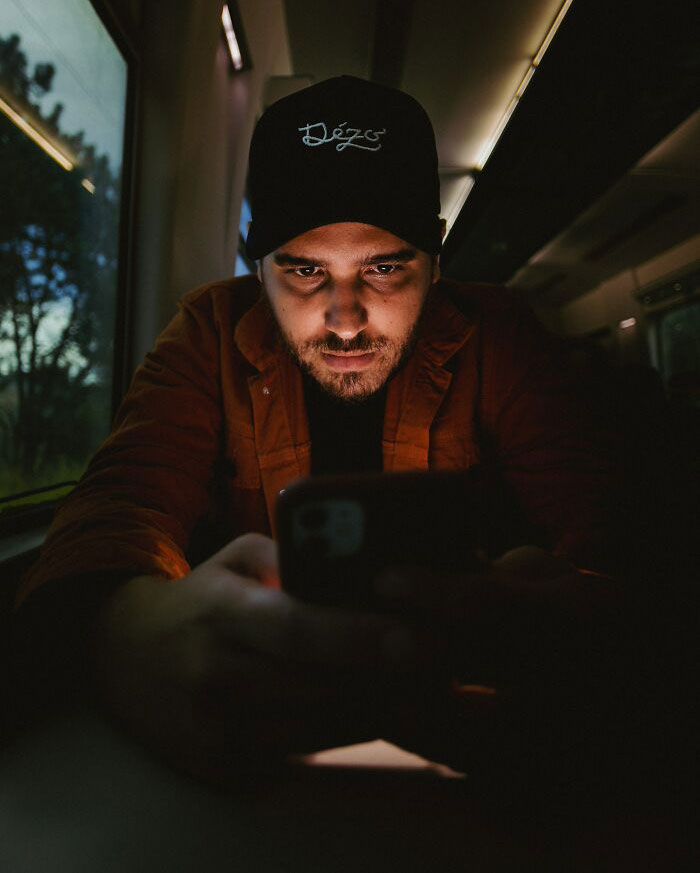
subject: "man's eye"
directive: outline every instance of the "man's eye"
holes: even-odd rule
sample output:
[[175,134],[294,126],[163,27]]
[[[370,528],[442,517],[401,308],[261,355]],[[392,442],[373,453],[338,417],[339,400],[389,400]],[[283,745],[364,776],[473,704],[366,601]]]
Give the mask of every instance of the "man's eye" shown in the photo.
[[381,275],[390,275],[395,272],[401,269],[399,265],[386,263],[388,264],[377,264],[372,267],[373,270]]
[[291,272],[304,278],[308,278],[317,277],[319,268],[315,266],[305,266],[296,268]]

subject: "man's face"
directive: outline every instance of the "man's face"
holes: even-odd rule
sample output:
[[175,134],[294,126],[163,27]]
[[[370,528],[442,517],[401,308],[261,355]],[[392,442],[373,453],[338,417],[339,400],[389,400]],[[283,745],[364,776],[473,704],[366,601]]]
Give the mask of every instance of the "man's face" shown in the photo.
[[367,224],[343,222],[315,228],[293,239],[263,258],[259,272],[264,292],[281,333],[293,357],[329,394],[348,401],[364,399],[380,389],[410,351],[420,316],[430,287],[439,277],[437,258],[420,251],[388,231]]

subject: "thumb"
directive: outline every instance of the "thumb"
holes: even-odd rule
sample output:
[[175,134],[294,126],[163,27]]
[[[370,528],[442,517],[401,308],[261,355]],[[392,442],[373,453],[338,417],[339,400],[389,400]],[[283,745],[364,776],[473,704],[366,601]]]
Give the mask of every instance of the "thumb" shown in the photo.
[[505,553],[493,561],[493,567],[503,569],[523,580],[542,580],[565,576],[576,571],[574,566],[563,557],[555,555],[535,546],[520,546]]
[[279,574],[278,551],[276,542],[269,537],[258,533],[247,533],[237,538],[225,546],[209,560],[244,577],[255,579],[267,587],[280,588]]

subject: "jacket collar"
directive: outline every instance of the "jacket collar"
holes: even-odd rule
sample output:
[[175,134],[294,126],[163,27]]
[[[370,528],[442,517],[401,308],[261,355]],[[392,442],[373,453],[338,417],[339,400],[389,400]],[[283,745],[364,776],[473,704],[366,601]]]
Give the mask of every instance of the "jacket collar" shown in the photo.
[[[247,378],[252,406],[256,448],[265,499],[273,535],[276,536],[276,496],[295,479],[309,475],[311,446],[300,370],[283,347],[269,310],[264,301],[258,300],[242,317],[235,329],[234,338],[239,350],[258,372]],[[383,466],[386,471],[427,469],[429,464],[430,427],[451,383],[452,375],[444,365],[467,341],[474,329],[475,320],[467,317],[450,300],[444,288],[439,285],[431,290],[413,354],[388,385],[383,432]]]
[[245,312],[238,322],[234,331],[234,341],[243,355],[259,372],[264,372],[273,366],[279,353],[277,331],[267,304],[261,297]]
[[467,315],[453,303],[450,297],[450,290],[454,293],[458,293],[458,286],[446,280],[441,280],[432,288],[423,316],[423,321],[416,345],[415,356],[435,366],[444,366],[461,348],[473,332],[476,319]]
[[449,294],[450,284],[443,281],[435,286],[427,303],[414,352],[404,366],[389,383],[386,403],[383,436],[383,466],[385,471],[417,470],[429,468],[430,428],[452,382],[452,374],[446,365],[466,343],[475,331],[476,319],[465,315],[452,301]]

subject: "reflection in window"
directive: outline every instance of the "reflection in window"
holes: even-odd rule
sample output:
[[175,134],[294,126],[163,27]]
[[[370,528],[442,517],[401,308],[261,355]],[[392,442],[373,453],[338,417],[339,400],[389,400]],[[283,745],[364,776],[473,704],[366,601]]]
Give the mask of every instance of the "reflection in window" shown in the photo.
[[252,219],[251,209],[247,197],[244,197],[242,202],[240,219],[239,224],[239,229],[240,237],[243,242],[247,241],[248,227]]
[[236,259],[235,270],[235,276],[239,276],[248,275],[253,272],[250,268],[247,262],[241,254],[237,253]]
[[694,302],[671,311],[665,314],[659,325],[662,367],[662,371],[670,396],[682,401],[700,406],[700,302]]
[[236,257],[235,276],[247,275],[256,272],[256,265],[247,257],[245,249],[245,242],[247,238],[249,224],[251,220],[251,212],[248,199],[245,196],[242,203],[239,224],[239,240],[238,249]]
[[127,72],[127,64],[88,0],[4,0],[0,9],[0,190],[3,205],[0,217],[0,510],[20,503],[45,499],[58,484],[75,481],[110,426],[118,254],[118,238]]

